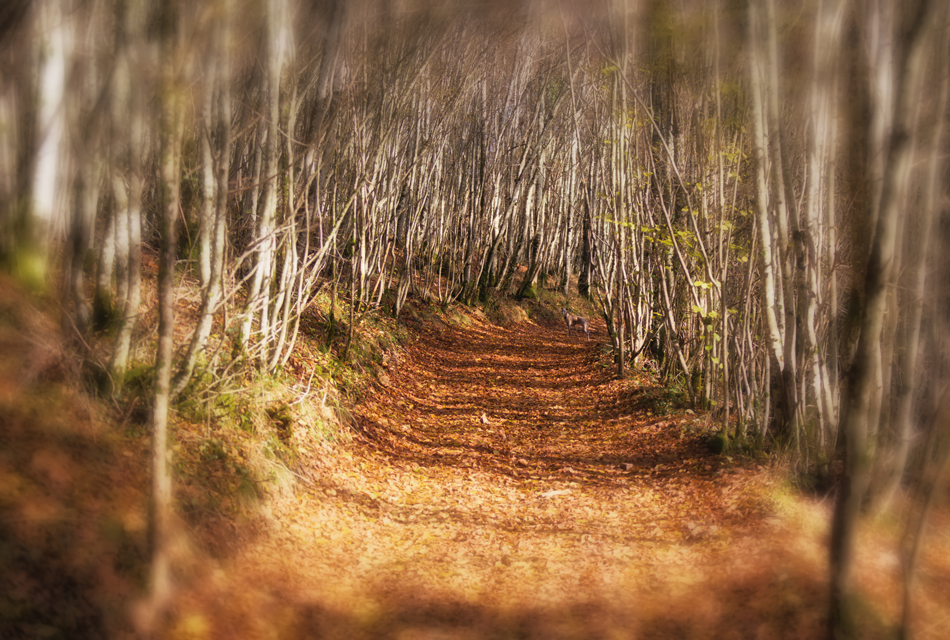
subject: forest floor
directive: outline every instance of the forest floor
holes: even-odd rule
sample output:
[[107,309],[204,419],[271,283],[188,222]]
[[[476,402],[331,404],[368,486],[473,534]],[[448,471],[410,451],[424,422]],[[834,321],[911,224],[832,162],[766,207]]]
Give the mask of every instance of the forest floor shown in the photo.
[[[621,381],[605,360],[603,324],[589,341],[553,322],[492,324],[476,311],[453,316],[413,316],[400,346],[377,373],[377,386],[365,391],[337,438],[297,428],[295,481],[276,486],[253,508],[234,508],[240,493],[227,494],[246,466],[239,438],[260,436],[234,427],[175,419],[176,494],[184,533],[175,543],[176,592],[162,638],[393,638],[398,640],[492,638],[815,638],[823,635],[827,595],[826,545],[832,500],[796,491],[774,459],[711,453],[707,418],[684,408],[646,372],[631,372]],[[36,306],[0,277],[0,624],[0,637],[133,637],[128,615],[147,578],[148,433],[135,410],[112,406],[79,389],[84,374],[57,333],[55,307]],[[899,615],[899,520],[863,524],[856,549],[863,638],[890,638]],[[944,504],[935,515],[922,556],[914,620],[918,638],[950,638],[950,510]]]
[[[826,608],[826,546],[831,500],[801,496],[764,463],[710,453],[704,418],[670,403],[670,396],[645,373],[619,380],[600,362],[604,328],[589,342],[559,325],[543,326],[524,321],[504,328],[474,319],[454,326],[432,322],[415,328],[415,341],[380,377],[379,387],[351,417],[357,438],[319,451],[295,493],[271,504],[265,533],[248,539],[240,552],[179,597],[177,634],[183,637],[378,638],[812,638],[823,636]],[[864,637],[884,637],[898,615],[898,562],[893,545],[874,530],[861,535],[857,578],[862,590]],[[919,637],[946,637],[949,567],[941,559],[924,578]]]

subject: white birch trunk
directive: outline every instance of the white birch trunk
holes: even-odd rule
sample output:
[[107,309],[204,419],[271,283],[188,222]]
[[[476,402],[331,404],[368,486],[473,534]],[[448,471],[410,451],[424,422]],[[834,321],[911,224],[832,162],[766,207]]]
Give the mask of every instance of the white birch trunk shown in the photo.
[[893,58],[882,62],[893,67],[893,85],[887,93],[891,100],[888,111],[893,114],[884,148],[883,182],[877,202],[873,240],[865,274],[865,302],[860,321],[860,334],[849,378],[841,435],[845,444],[845,473],[838,496],[832,527],[830,551],[831,605],[829,618],[830,630],[835,637],[849,637],[854,633],[853,586],[853,547],[858,519],[869,481],[869,422],[878,418],[871,413],[882,390],[876,387],[875,360],[880,358],[882,332],[888,295],[894,280],[893,265],[897,256],[897,228],[907,213],[900,209],[906,187],[907,166],[913,159],[911,151],[911,117],[922,77],[922,47],[930,25],[929,15],[935,3],[922,0],[904,18]]
[[31,288],[44,289],[47,285],[47,258],[51,238],[62,233],[63,227],[62,211],[64,204],[61,194],[66,191],[63,176],[67,143],[65,129],[66,53],[68,24],[61,11],[62,4],[57,0],[46,0],[38,4],[36,29],[42,42],[37,92],[36,149],[28,209],[24,214],[26,218],[22,224],[15,263],[19,277]]

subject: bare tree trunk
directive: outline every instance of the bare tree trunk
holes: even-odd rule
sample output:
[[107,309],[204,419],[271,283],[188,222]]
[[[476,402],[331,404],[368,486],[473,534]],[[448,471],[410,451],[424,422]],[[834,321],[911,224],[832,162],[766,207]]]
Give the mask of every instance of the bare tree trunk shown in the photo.
[[[276,266],[279,231],[276,227],[278,203],[277,183],[280,179],[280,113],[282,76],[291,52],[289,48],[291,41],[289,7],[286,0],[280,0],[263,4],[265,31],[264,56],[263,62],[264,72],[262,139],[262,164],[256,187],[260,192],[256,213],[254,273],[246,300],[240,338],[246,349],[253,321],[256,316],[260,339],[266,342],[272,335],[272,289]],[[257,354],[266,365],[267,344],[261,344]]]
[[142,158],[145,154],[144,116],[145,100],[143,83],[136,81],[132,67],[147,64],[141,44],[132,44],[141,36],[140,27],[141,13],[139,4],[133,2],[124,21],[118,28],[125,43],[117,60],[115,105],[113,119],[122,122],[118,114],[128,112],[127,131],[128,143],[117,149],[118,153],[128,153],[127,181],[115,174],[111,180],[119,233],[115,242],[127,246],[127,261],[124,268],[117,272],[119,290],[126,292],[121,298],[121,315],[110,364],[110,374],[116,392],[121,388],[130,355],[132,334],[137,320],[141,294],[141,209],[143,182],[142,173]]
[[64,298],[72,307],[72,316],[67,322],[70,327],[69,333],[77,332],[80,340],[84,343],[91,328],[92,310],[85,296],[85,267],[86,255],[92,245],[97,199],[97,193],[95,188],[97,161],[90,157],[82,157],[87,154],[81,149],[77,155],[78,162],[72,188],[73,201],[68,238],[68,264],[64,266]]
[[582,297],[589,298],[591,294],[591,287],[593,276],[593,270],[595,246],[594,246],[590,204],[591,196],[588,188],[585,184],[582,188],[585,192],[582,217],[580,261],[580,270],[578,278],[578,292]]
[[833,518],[830,549],[831,606],[829,620],[831,637],[850,638],[855,634],[853,603],[853,541],[862,503],[868,486],[869,455],[868,422],[878,418],[870,413],[875,400],[883,391],[875,386],[874,363],[880,356],[881,341],[888,290],[895,277],[892,268],[898,248],[896,244],[897,226],[907,213],[900,209],[906,178],[906,165],[912,158],[910,145],[912,105],[921,79],[921,51],[932,3],[928,0],[922,0],[906,14],[898,37],[894,62],[894,79],[891,129],[886,141],[883,182],[878,203],[875,228],[863,285],[865,298],[861,316],[858,342],[848,379],[841,436],[845,445],[845,470]]
[[176,3],[163,4],[159,22],[159,45],[162,61],[158,125],[160,146],[160,246],[158,284],[158,342],[155,361],[155,382],[152,415],[151,469],[152,479],[149,506],[149,537],[151,561],[148,597],[139,610],[139,623],[144,636],[154,633],[172,595],[170,546],[172,533],[173,497],[168,430],[168,419],[174,348],[174,333],[175,271],[177,251],[176,223],[180,204],[180,158],[184,119],[182,79],[178,76],[180,72],[170,63],[178,53],[178,35],[176,31],[179,8]]
[[[120,303],[118,292],[113,296],[113,272],[117,275],[115,284],[119,284],[118,272],[123,269],[127,261],[127,245],[118,245],[116,241],[117,236],[121,233],[124,240],[127,235],[125,223],[114,206],[107,214],[106,224],[98,254],[97,275],[95,289],[93,296],[93,324],[96,329],[104,328],[116,305]],[[111,185],[105,185],[106,189],[111,189]]]
[[[57,195],[65,191],[62,172],[67,144],[65,125],[66,53],[68,23],[62,14],[60,1],[48,0],[37,4],[37,19],[34,28],[43,45],[40,51],[40,65],[36,97],[36,113],[33,132],[37,139],[24,141],[32,167],[25,207],[13,215],[18,218],[13,228],[17,236],[12,263],[18,276],[28,287],[37,290],[45,290],[47,286],[48,253],[51,239],[59,231],[56,211],[63,206]],[[36,145],[35,155],[31,154],[34,141]]]
[[929,147],[925,177],[923,183],[921,201],[916,209],[920,212],[919,226],[906,237],[908,263],[906,277],[905,310],[906,316],[896,365],[899,372],[894,401],[893,428],[893,441],[886,442],[887,450],[881,451],[881,459],[884,463],[880,473],[875,475],[880,481],[876,489],[877,509],[882,512],[888,508],[904,477],[914,433],[915,392],[919,378],[918,364],[920,348],[921,323],[926,299],[927,266],[933,258],[933,240],[938,198],[939,176],[944,174],[946,163],[940,152],[946,126],[944,115],[950,96],[950,80],[947,76],[946,59],[947,40],[944,35],[941,46],[935,47],[937,72],[932,75],[940,79],[941,90],[936,110],[936,121],[925,145]]
[[211,331],[214,316],[222,299],[222,279],[224,271],[229,163],[231,151],[231,119],[230,68],[226,44],[229,40],[230,2],[224,0],[219,4],[221,13],[212,27],[210,51],[206,54],[204,94],[198,132],[201,157],[202,199],[199,215],[200,273],[202,292],[199,320],[171,386],[172,396],[179,394],[192,376],[200,352],[205,346]]

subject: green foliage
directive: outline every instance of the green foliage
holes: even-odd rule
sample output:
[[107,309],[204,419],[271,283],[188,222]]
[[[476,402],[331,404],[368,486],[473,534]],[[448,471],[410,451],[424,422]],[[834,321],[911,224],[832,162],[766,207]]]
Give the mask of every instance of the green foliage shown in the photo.
[[235,361],[241,359],[245,352],[245,343],[242,341],[239,327],[235,325],[230,327],[226,330],[226,335],[227,339],[230,344],[230,360]]
[[661,415],[671,413],[679,409],[683,409],[689,407],[689,398],[685,388],[676,380],[664,386],[648,388],[637,391],[634,395],[636,409],[650,412],[656,415]]
[[287,439],[280,437],[276,437],[272,435],[263,443],[263,450],[268,457],[286,464],[291,464],[295,462],[299,456],[299,452],[293,439]]
[[720,431],[710,435],[708,444],[712,452],[718,454],[727,454],[753,457],[761,453],[762,442],[757,433],[751,434],[743,434],[728,436]]
[[291,438],[293,434],[293,427],[295,419],[289,406],[285,404],[278,404],[267,409],[266,412],[279,434],[282,440],[287,440]]
[[197,423],[214,424],[229,428],[235,428],[247,433],[255,433],[259,421],[254,399],[244,388],[222,387],[212,371],[199,363],[191,379],[176,399],[176,408],[184,419]]
[[39,294],[47,292],[48,286],[48,266],[46,253],[39,247],[22,244],[13,249],[11,256],[8,261],[10,265],[5,265],[11,272],[20,284],[24,286],[28,291]]
[[126,373],[123,380],[123,387],[127,397],[137,396],[142,397],[151,396],[154,383],[154,366],[147,364],[137,364],[129,368]]
[[483,307],[486,318],[494,324],[505,325],[528,320],[528,314],[524,307],[511,297],[500,295],[493,295]]
[[225,444],[222,440],[215,438],[209,438],[202,443],[199,448],[199,454],[202,460],[207,462],[226,461],[228,458],[228,454],[225,448]]
[[182,450],[175,460],[175,472],[182,484],[190,488],[181,498],[181,506],[185,516],[198,522],[210,513],[222,511],[234,514],[255,507],[266,495],[265,479],[253,467],[251,462],[253,442],[242,438],[233,437],[225,431],[202,440],[195,450]]
[[721,454],[728,450],[730,442],[723,433],[719,433],[710,437],[709,442],[710,450],[714,453]]

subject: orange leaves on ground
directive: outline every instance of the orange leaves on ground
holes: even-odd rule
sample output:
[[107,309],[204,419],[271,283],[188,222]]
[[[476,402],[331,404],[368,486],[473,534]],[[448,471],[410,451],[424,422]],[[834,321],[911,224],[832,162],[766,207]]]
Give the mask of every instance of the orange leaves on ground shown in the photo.
[[[814,519],[783,514],[769,499],[774,481],[767,471],[712,455],[706,446],[701,417],[688,410],[657,411],[662,393],[646,377],[618,382],[596,363],[598,343],[569,339],[560,329],[521,324],[504,330],[475,323],[421,334],[376,396],[368,397],[354,417],[355,440],[326,457],[312,484],[273,506],[271,534],[246,549],[231,570],[242,576],[241,607],[219,608],[215,628],[239,635],[262,624],[256,613],[281,602],[275,628],[284,637],[381,637],[478,637],[515,635],[534,638],[656,637],[813,637],[824,629],[824,530],[801,524]],[[222,585],[219,603],[232,593]],[[214,599],[214,590],[192,595]]]

